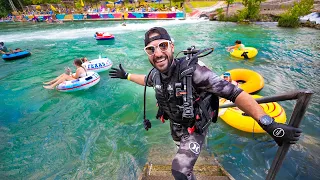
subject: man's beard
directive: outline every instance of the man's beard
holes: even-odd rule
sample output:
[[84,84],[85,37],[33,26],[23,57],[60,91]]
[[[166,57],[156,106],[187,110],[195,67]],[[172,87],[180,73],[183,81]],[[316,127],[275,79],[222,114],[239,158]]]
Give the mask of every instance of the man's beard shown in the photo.
[[166,55],[162,56],[156,59],[156,60],[159,59],[164,58],[168,61],[167,64],[166,68],[163,70],[158,69],[155,64],[155,61],[153,65],[153,66],[162,73],[167,74],[169,71],[172,65],[173,60],[173,56],[170,56],[170,57]]

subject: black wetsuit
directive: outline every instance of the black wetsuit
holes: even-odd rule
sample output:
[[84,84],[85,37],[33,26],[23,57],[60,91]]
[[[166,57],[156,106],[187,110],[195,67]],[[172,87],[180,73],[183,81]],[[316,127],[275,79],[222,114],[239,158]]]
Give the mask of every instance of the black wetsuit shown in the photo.
[[[148,80],[147,85],[154,88],[156,92],[156,96],[159,104],[159,99],[164,98],[169,98],[167,107],[165,109],[167,115],[170,121],[171,133],[173,139],[179,148],[175,157],[172,162],[172,173],[175,179],[195,179],[193,172],[193,167],[199,155],[207,132],[206,128],[202,134],[196,132],[189,134],[187,129],[188,127],[185,121],[183,123],[182,117],[178,117],[175,109],[177,102],[171,102],[175,100],[172,94],[176,94],[171,92],[174,81],[171,77],[175,77],[174,73],[177,73],[176,67],[178,62],[174,61],[171,66],[169,72],[165,74],[160,73],[158,70],[154,69],[151,73]],[[219,97],[225,98],[234,102],[236,97],[243,91],[214,73],[206,67],[197,64],[196,69],[193,73],[193,87],[198,94],[204,91],[211,93]],[[160,79],[164,87],[160,86],[156,77],[160,77],[156,74],[159,73],[161,78]]]

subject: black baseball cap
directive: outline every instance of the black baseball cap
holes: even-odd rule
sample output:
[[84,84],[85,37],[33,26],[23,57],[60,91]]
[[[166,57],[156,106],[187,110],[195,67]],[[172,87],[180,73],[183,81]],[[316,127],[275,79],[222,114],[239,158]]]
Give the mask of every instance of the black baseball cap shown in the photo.
[[[151,42],[155,40],[162,39],[168,40],[171,41],[170,35],[168,33],[164,28],[160,27],[154,27],[150,29],[145,33],[145,46],[146,46]],[[159,35],[149,38],[149,35],[152,33],[158,33]]]

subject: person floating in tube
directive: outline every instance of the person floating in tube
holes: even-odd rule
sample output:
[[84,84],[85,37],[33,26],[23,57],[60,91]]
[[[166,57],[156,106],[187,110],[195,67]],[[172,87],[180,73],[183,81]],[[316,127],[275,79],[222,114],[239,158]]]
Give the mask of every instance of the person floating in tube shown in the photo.
[[225,72],[223,75],[223,79],[231,83],[236,86],[238,86],[238,82],[237,82],[233,80],[232,81],[231,74],[229,72]]
[[233,46],[226,47],[227,51],[229,51],[229,52],[234,49],[237,50],[244,50],[245,47],[243,43],[242,45],[242,42],[240,40],[236,40],[235,43],[235,45]]
[[[182,104],[185,100],[180,97],[189,92],[181,91],[181,83],[178,76],[182,75],[179,68],[186,63],[186,57],[175,59],[173,55],[175,47],[168,32],[163,27],[155,27],[150,29],[146,32],[144,41],[145,45],[144,49],[151,65],[154,67],[150,72],[148,76],[139,74],[132,74],[125,71],[121,64],[116,68],[112,68],[109,73],[110,77],[124,79],[134,82],[140,85],[146,85],[155,89],[156,97],[159,108],[156,118],[161,119],[164,123],[164,119],[169,119],[172,138],[178,147],[177,153],[172,162],[172,174],[176,180],[194,180],[193,168],[200,154],[208,130],[207,125],[211,123],[211,117],[216,117],[217,111],[211,107],[218,109],[218,97],[225,98],[234,102],[238,107],[256,120],[259,124],[276,142],[280,146],[284,143],[296,143],[300,137],[301,130],[284,124],[280,124],[274,121],[274,119],[267,115],[256,101],[250,95],[231,83],[225,80],[206,67],[195,64],[191,67],[195,69],[192,74],[192,86],[189,84],[186,89],[192,88],[192,98],[195,102],[188,105]],[[273,133],[276,129],[283,129],[284,136],[278,136]],[[149,120],[145,118],[144,125],[146,130],[152,127]]]
[[65,81],[75,80],[79,78],[81,78],[87,76],[87,72],[85,68],[82,65],[83,61],[80,59],[75,59],[73,65],[77,68],[74,76],[73,73],[72,75],[71,69],[67,67],[65,70],[65,73],[62,74],[56,78],[50,81],[42,83],[46,85],[48,86],[43,86],[44,88],[49,89],[54,89],[56,86]]
[[87,58],[88,57],[82,57],[84,58],[80,58],[82,62],[82,63],[89,62]]
[[6,46],[5,47],[3,42],[0,42],[0,54],[7,54],[8,55],[13,53],[22,52],[22,49],[21,48],[17,48],[13,50],[9,48],[9,50]]
[[12,53],[12,50],[7,48],[4,44],[4,42],[0,42],[0,53],[3,54],[8,54]]

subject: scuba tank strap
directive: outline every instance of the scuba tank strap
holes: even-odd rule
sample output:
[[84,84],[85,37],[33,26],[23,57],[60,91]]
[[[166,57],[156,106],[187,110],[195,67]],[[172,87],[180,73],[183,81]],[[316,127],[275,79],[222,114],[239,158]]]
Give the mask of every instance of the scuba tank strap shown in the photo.
[[216,123],[218,115],[219,105],[219,101],[218,97],[213,94],[209,93],[201,93],[201,94],[197,100],[196,102],[201,110],[203,117],[202,121],[196,121],[196,127],[198,132],[201,133],[212,123],[210,122]]
[[197,101],[199,106],[202,111],[202,112],[204,119],[203,118],[201,122],[196,122],[196,125],[200,126],[198,127],[197,128],[197,132],[198,130],[200,134],[201,133],[211,124],[212,120],[210,115],[208,111],[201,98]]

